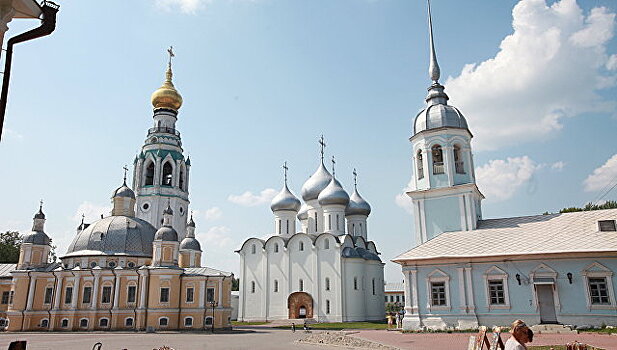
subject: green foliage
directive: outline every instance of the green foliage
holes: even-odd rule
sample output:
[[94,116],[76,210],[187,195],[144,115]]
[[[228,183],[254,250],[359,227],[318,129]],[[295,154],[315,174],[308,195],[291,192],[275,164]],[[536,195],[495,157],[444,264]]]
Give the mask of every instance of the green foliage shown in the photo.
[[389,314],[394,314],[402,311],[404,307],[403,304],[399,303],[400,302],[396,302],[394,303],[390,303],[386,304],[385,309],[386,313]]
[[[357,329],[387,329],[388,327],[387,322],[384,320],[380,321],[353,322],[329,323],[316,323],[310,324],[310,328],[316,330],[334,330]],[[291,328],[291,325],[285,325],[283,326],[276,326],[273,328],[278,328],[287,329]],[[302,327],[302,325],[296,324],[296,327]]]
[[232,277],[232,291],[239,291],[239,279]]
[[7,231],[0,234],[0,263],[17,263],[19,259],[20,247],[22,240],[22,236],[16,231]]
[[608,200],[610,201],[607,201],[602,204],[592,204],[591,202],[586,204],[583,208],[575,207],[564,208],[559,211],[559,213],[565,213],[574,212],[587,211],[598,210],[609,209],[613,209],[617,208],[617,201],[612,200]]

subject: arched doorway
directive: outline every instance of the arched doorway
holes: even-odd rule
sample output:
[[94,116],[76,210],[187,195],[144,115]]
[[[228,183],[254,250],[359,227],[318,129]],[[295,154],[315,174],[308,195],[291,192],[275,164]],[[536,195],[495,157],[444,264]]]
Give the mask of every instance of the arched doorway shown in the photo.
[[308,293],[304,292],[296,292],[289,295],[288,300],[288,311],[289,319],[308,318],[313,318],[313,299]]

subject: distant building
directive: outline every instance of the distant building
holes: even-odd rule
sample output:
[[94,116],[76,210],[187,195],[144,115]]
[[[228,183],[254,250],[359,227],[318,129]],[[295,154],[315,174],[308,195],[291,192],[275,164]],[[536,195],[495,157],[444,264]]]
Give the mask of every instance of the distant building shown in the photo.
[[398,303],[403,305],[405,301],[404,290],[404,282],[396,282],[392,283],[386,283],[384,287],[385,304],[393,304]]
[[483,220],[481,205],[483,197],[476,184],[471,146],[472,135],[462,112],[449,104],[444,88],[438,81],[440,76],[433,45],[431,28],[431,53],[430,74],[433,84],[429,87],[426,107],[416,117],[411,141],[413,152],[413,189],[406,193],[412,198],[416,238],[420,244],[392,260],[401,265],[405,280],[405,304],[404,329],[443,328],[474,328],[480,325],[508,325],[515,319],[523,319],[530,324],[617,325],[616,281],[612,278],[617,269],[617,209]]
[[[288,188],[286,178],[282,190],[272,201],[271,208],[274,215],[274,234],[264,238],[248,238],[238,251],[241,261],[240,280],[239,321],[256,321],[305,318],[323,322],[336,322],[378,320],[383,319],[384,284],[382,263],[374,241],[368,240],[367,220],[372,208],[360,195],[355,184],[351,196],[345,191],[337,178],[326,169],[323,163],[323,139],[322,143],[322,158],[316,171],[305,183],[302,188],[303,205]],[[296,230],[296,218],[300,221],[301,229]]]
[[240,292],[238,291],[232,291],[231,294],[231,309],[232,307],[231,316],[231,320],[233,321],[237,321],[238,319],[239,298]]
[[133,330],[157,329],[162,330],[187,330],[231,327],[231,296],[232,274],[211,268],[201,266],[202,248],[195,236],[195,223],[188,213],[188,186],[190,161],[184,158],[179,132],[174,128],[182,98],[173,85],[170,60],[164,84],[152,94],[154,127],[148,130],[147,140],[135,162],[134,191],[126,185],[126,172],[124,183],[112,193],[112,214],[89,224],[82,221],[70,246],[59,262],[49,263],[51,239],[44,229],[46,218],[42,206],[35,215],[32,231],[24,234],[17,265],[0,265],[0,319],[9,331],[48,331]]

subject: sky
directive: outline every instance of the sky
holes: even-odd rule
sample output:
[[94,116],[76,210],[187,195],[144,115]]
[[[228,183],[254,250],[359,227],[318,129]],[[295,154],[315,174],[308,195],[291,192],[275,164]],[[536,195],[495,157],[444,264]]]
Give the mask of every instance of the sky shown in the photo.
[[[419,0],[157,0],[98,2],[61,0],[56,30],[51,36],[16,45],[5,125],[0,148],[0,230],[29,231],[41,198],[47,218],[46,230],[62,256],[75,235],[82,213],[88,223],[109,212],[111,192],[122,184],[123,166],[131,163],[152,124],[151,93],[162,84],[167,57],[166,47],[174,46],[174,83],[184,98],[177,127],[182,134],[184,152],[191,157],[190,198],[205,265],[238,273],[240,260],[235,252],[248,237],[262,237],[274,233],[274,220],[268,204],[282,186],[282,163],[288,161],[290,189],[299,196],[301,186],[319,165],[319,135],[326,138],[326,157],[337,156],[337,176],[348,191],[353,189],[352,170],[358,169],[358,190],[373,208],[368,224],[368,238],[375,241],[385,263],[386,281],[402,280],[399,266],[389,261],[416,244],[409,199],[403,194],[412,175],[410,135],[415,114],[422,108],[429,82],[426,2]],[[617,181],[617,54],[616,23],[617,3],[610,0],[476,0],[472,1],[432,0],[436,51],[450,103],[462,111],[474,136],[472,144],[478,185],[486,198],[483,202],[483,218],[535,215],[593,201],[617,200],[617,189],[609,190]],[[12,20],[4,40],[38,25],[37,20]]]

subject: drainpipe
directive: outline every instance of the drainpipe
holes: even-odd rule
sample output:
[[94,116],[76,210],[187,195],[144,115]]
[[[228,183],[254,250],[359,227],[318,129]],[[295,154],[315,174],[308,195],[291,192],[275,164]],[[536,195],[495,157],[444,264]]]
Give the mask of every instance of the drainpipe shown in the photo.
[[51,34],[55,30],[56,22],[56,15],[60,6],[50,1],[44,1],[41,7],[42,13],[41,25],[38,27],[26,32],[13,37],[8,40],[6,51],[5,65],[2,85],[2,89],[0,95],[0,141],[6,109],[10,74],[12,61],[13,45],[22,42],[31,40]]
[[[25,309],[21,311],[22,316],[22,320],[21,331],[25,330],[24,329],[25,317],[25,313],[30,292],[30,286],[29,288],[31,281],[31,272],[33,271],[28,270],[27,274],[28,276],[28,287],[26,295],[26,307],[23,308]],[[36,289],[36,283],[34,286],[34,289]]]
[[115,273],[115,269],[113,268],[111,268],[112,273],[114,276],[114,282],[113,287],[114,289],[112,294],[113,296],[111,301],[112,309],[109,309],[110,319],[109,329],[112,329],[113,317],[113,311],[112,313],[113,306],[117,297],[116,292],[116,286],[118,282],[117,280],[118,278],[117,274]]

